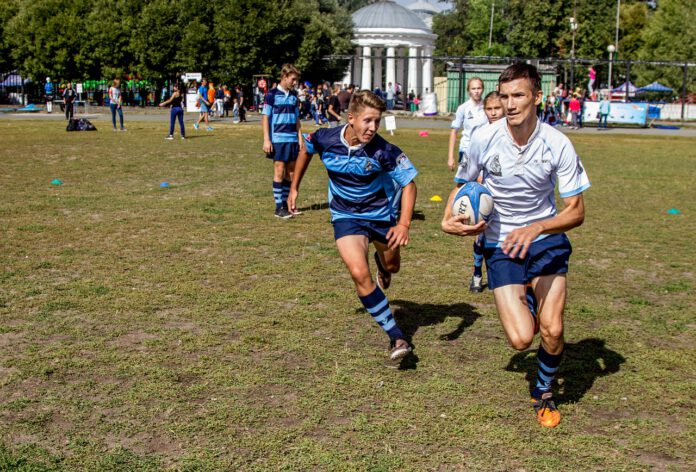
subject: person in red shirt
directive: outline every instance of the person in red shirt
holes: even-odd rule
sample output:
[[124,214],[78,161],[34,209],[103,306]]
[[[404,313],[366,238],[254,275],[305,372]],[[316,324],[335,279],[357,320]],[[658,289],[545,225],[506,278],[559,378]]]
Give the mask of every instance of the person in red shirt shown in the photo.
[[577,93],[574,93],[572,98],[569,104],[569,110],[571,113],[572,118],[571,125],[571,129],[579,129],[578,120],[579,115],[581,111],[581,105]]

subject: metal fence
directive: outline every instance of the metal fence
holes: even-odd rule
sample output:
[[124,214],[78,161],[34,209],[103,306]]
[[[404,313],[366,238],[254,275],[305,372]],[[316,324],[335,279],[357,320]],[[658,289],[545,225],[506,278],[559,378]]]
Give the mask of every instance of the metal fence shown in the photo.
[[[614,91],[613,98],[625,101],[643,101],[670,104],[669,119],[696,119],[696,104],[696,97],[693,92],[696,88],[695,62],[655,61],[631,60],[576,58],[546,58],[483,56],[435,56],[431,57],[400,55],[396,60],[396,80],[401,86],[396,108],[409,109],[414,99],[425,94],[430,85],[423,85],[423,66],[426,60],[431,60],[432,87],[437,96],[439,112],[451,112],[468,98],[466,83],[474,75],[483,79],[485,92],[495,90],[498,74],[511,63],[526,62],[537,66],[542,76],[542,88],[547,96],[557,84],[565,84],[565,90],[587,92],[589,66],[593,66],[597,74],[594,89],[602,90],[614,89],[623,84],[625,91]],[[361,65],[367,58],[373,73],[370,89],[379,88],[383,93],[386,82],[386,56],[373,54],[369,56],[330,56],[325,59],[344,60],[347,65],[348,75],[354,84],[363,87]],[[643,83],[635,84],[641,87],[656,80],[673,85],[671,93],[636,94],[630,86],[637,76],[644,77]],[[408,84],[417,84],[411,98]],[[409,68],[408,63],[412,60],[418,65],[414,68]],[[417,74],[415,80],[409,76],[409,69]],[[678,117],[674,113],[674,107],[681,108]]]

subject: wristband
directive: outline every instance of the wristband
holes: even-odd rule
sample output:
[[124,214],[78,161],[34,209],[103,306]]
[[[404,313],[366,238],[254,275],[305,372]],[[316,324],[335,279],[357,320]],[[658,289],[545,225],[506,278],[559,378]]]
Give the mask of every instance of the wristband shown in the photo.
[[406,227],[408,229],[410,229],[410,223],[409,225],[402,223],[397,223],[397,226],[400,226],[398,225]]

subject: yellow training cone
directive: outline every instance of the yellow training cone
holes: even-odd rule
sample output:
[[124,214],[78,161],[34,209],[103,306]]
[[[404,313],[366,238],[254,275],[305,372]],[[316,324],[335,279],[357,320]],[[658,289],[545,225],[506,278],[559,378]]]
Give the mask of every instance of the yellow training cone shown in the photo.
[[430,198],[430,201],[437,202],[441,202],[442,200],[442,199],[439,195],[435,195]]

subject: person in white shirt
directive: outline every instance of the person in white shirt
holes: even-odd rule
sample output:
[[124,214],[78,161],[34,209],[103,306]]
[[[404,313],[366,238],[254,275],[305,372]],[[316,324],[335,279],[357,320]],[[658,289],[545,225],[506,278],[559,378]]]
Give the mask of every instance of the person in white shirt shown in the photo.
[[461,137],[459,147],[459,161],[467,154],[472,131],[476,128],[489,122],[483,110],[482,96],[484,89],[483,80],[477,77],[473,77],[467,82],[467,87],[470,97],[467,101],[458,107],[454,119],[451,124],[451,129],[448,152],[448,166],[451,171],[456,170],[455,153],[455,148],[457,132],[461,130]]
[[[463,181],[475,180],[482,170],[484,186],[492,193],[495,211],[488,223],[469,225],[466,215],[452,216],[450,206],[457,189],[451,193],[442,222],[443,232],[463,236],[484,233],[484,254],[488,271],[488,285],[492,291],[503,328],[511,346],[518,350],[526,350],[531,344],[537,331],[541,329],[541,343],[537,352],[538,368],[536,384],[531,393],[532,401],[539,423],[546,427],[555,427],[560,421],[560,415],[552,399],[551,387],[563,354],[563,314],[566,297],[566,274],[572,249],[565,232],[582,224],[585,216],[583,193],[591,184],[572,143],[565,135],[537,119],[536,110],[542,99],[541,80],[536,68],[528,64],[516,64],[507,68],[499,77],[499,91],[506,117],[482,128],[475,133],[465,160],[460,163],[458,176]],[[558,213],[555,203],[555,188],[557,184],[564,208]]]

